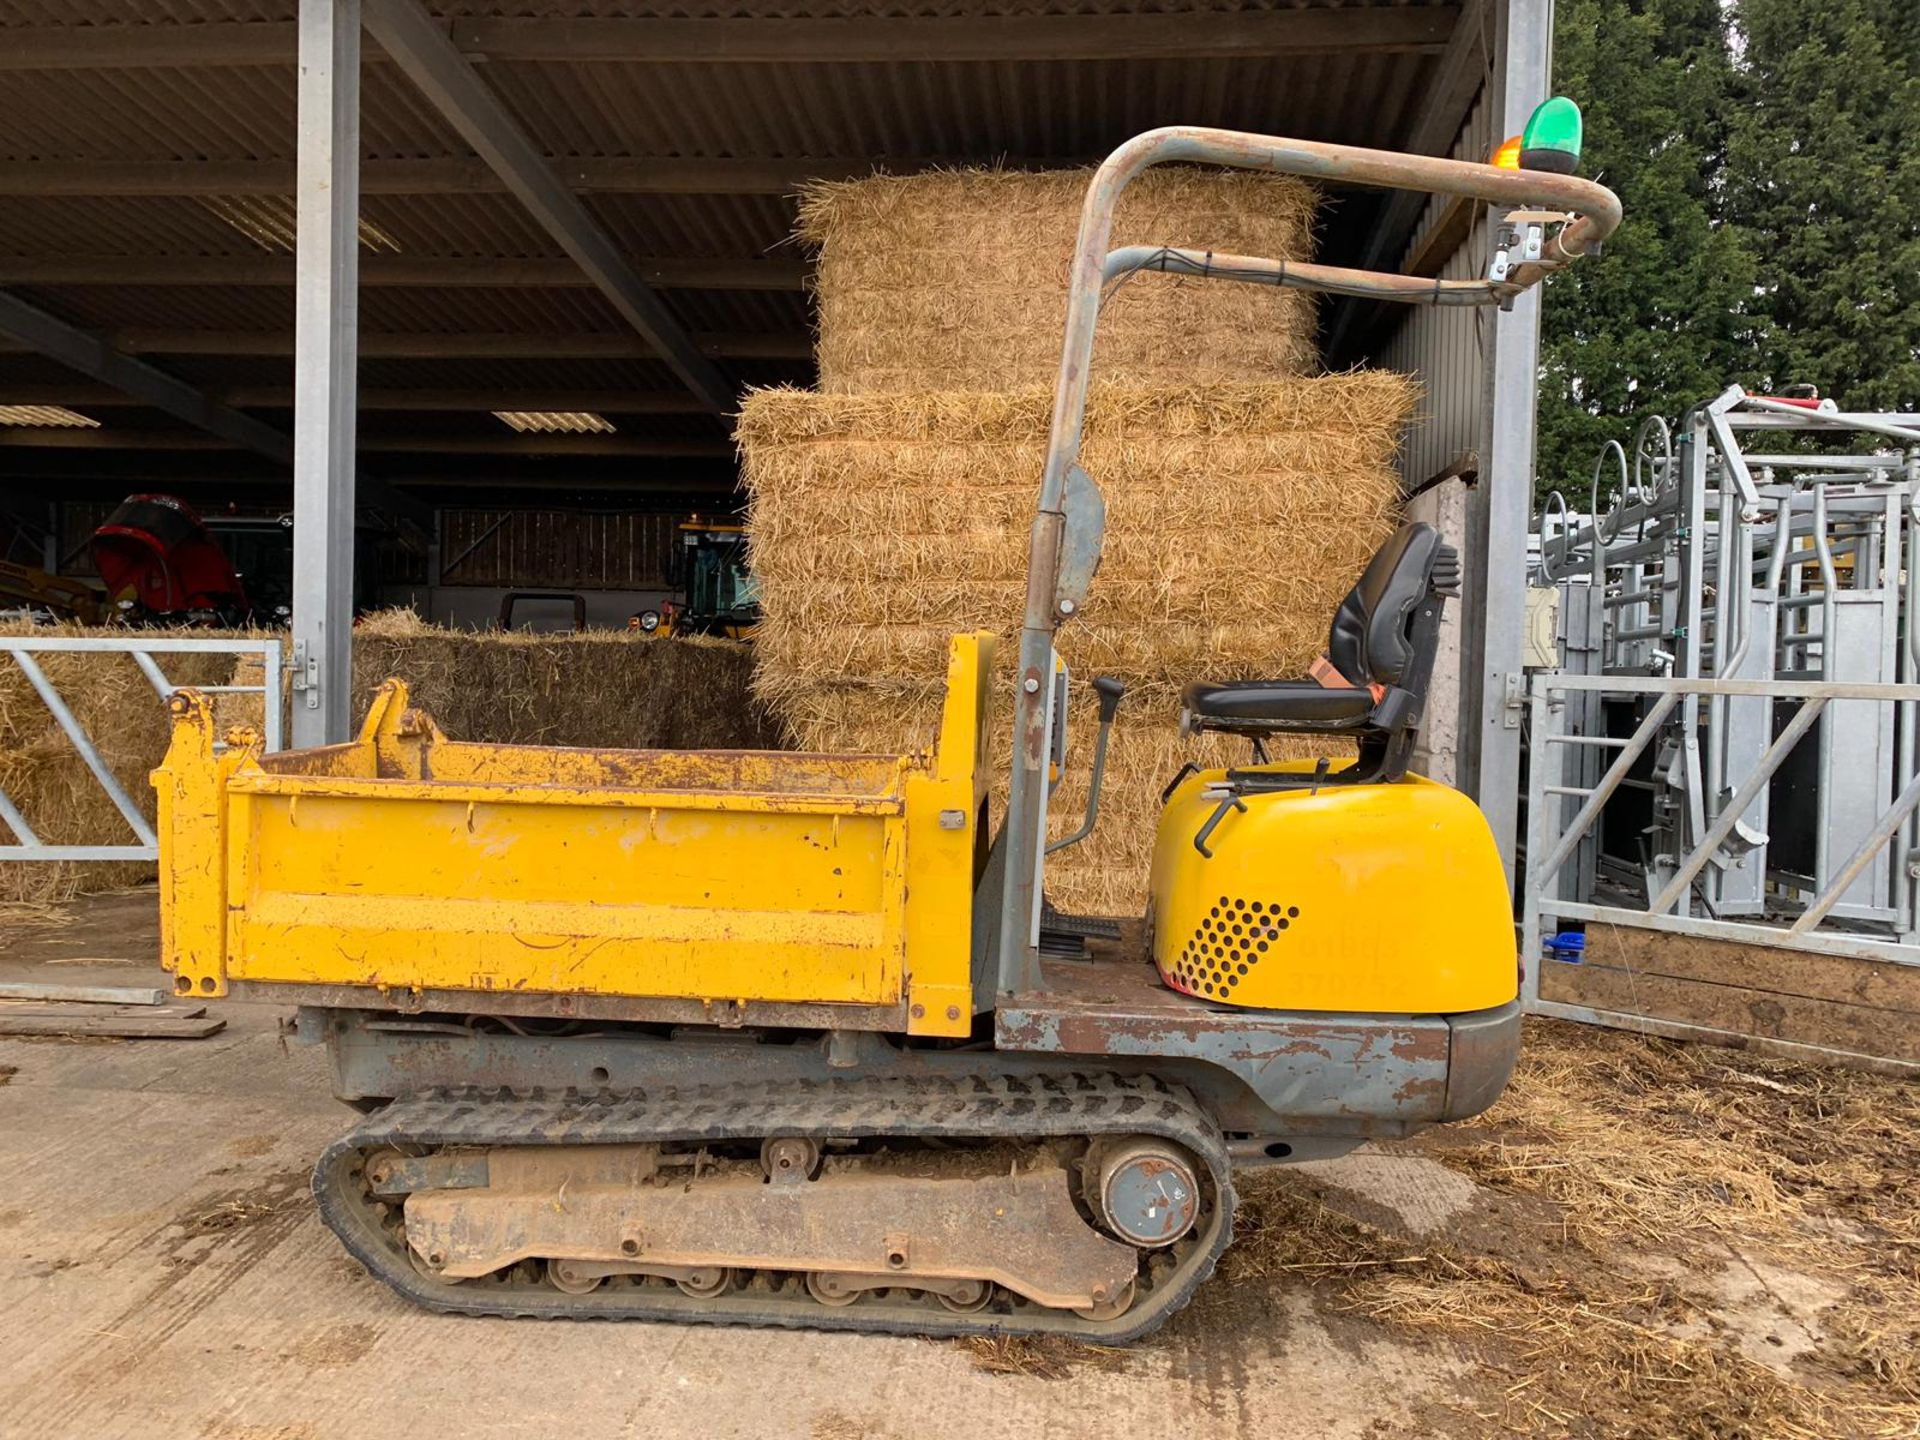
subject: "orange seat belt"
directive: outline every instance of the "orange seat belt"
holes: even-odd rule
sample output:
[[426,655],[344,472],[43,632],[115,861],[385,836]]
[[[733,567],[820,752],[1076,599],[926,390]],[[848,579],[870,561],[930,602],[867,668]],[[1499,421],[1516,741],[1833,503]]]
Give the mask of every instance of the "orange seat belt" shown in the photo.
[[[1336,689],[1347,689],[1358,688],[1322,653],[1309,666],[1309,677],[1323,688]],[[1367,687],[1376,705],[1384,698],[1387,687],[1380,682],[1372,682]]]

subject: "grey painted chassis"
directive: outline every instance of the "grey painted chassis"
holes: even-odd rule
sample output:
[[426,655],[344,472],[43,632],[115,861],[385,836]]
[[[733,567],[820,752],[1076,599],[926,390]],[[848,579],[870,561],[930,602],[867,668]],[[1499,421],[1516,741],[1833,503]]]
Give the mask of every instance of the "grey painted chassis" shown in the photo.
[[1290,1014],[1200,1007],[1182,1016],[1123,1003],[1101,1012],[1058,996],[1035,995],[999,1015],[995,1048],[909,1048],[875,1032],[643,1027],[581,1021],[562,1033],[518,1033],[505,1026],[383,1011],[301,1007],[295,1023],[299,1039],[328,1047],[337,1097],[357,1106],[440,1088],[613,1092],[680,1089],[724,1081],[816,1082],[853,1077],[1039,1076],[1090,1072],[1155,1075],[1191,1089],[1226,1133],[1237,1164],[1338,1155],[1365,1138],[1405,1135],[1437,1121],[1463,1119],[1487,1108],[1505,1086],[1519,1048],[1519,1005],[1462,1016],[1426,1017]]

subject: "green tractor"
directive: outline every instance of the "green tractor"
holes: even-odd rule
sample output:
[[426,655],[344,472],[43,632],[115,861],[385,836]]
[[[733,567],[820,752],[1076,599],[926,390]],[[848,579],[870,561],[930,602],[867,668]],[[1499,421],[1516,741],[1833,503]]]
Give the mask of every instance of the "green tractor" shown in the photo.
[[665,580],[677,591],[677,598],[663,602],[659,608],[643,610],[630,618],[629,627],[651,635],[708,635],[740,640],[749,640],[761,617],[757,583],[749,568],[746,533],[741,525],[708,523],[696,517],[679,525]]

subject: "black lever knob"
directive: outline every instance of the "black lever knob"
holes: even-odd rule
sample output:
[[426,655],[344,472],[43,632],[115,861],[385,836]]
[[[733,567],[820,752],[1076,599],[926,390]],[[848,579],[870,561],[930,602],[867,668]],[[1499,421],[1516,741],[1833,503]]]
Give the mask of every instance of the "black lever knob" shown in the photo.
[[1098,676],[1091,682],[1099,698],[1099,717],[1102,724],[1110,724],[1114,718],[1126,688],[1124,682],[1113,676]]

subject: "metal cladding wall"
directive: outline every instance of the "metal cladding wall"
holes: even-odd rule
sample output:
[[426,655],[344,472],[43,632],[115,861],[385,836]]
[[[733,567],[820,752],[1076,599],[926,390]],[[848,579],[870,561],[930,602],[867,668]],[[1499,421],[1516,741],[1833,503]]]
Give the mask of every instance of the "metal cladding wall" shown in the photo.
[[[1403,487],[1412,491],[1465,456],[1482,454],[1486,420],[1486,336],[1494,316],[1482,309],[1412,308],[1377,359],[1382,367],[1419,375],[1425,391],[1400,452]],[[1446,615],[1430,691],[1420,767],[1433,778],[1454,784],[1459,778],[1461,616],[1456,605]],[[1434,525],[1454,544],[1465,549],[1467,520],[1466,485],[1452,479],[1417,497],[1409,506],[1410,516]],[[1485,206],[1479,210],[1464,240],[1437,272],[1444,279],[1477,279],[1489,253]],[[1488,99],[1483,89],[1450,153],[1456,159],[1484,159],[1495,148]],[[1416,254],[1447,211],[1447,200],[1432,198],[1408,249]]]
[[[1382,367],[1420,375],[1426,392],[1401,452],[1402,479],[1409,491],[1445,469],[1464,453],[1481,451],[1485,419],[1485,336],[1494,316],[1482,308],[1408,308],[1407,316],[1377,359]],[[1466,238],[1438,272],[1442,279],[1479,279],[1489,253],[1485,207],[1480,209]],[[1496,146],[1487,97],[1483,90],[1450,154],[1454,159],[1485,160]],[[1409,246],[1409,254],[1418,252],[1430,231],[1439,223],[1448,203],[1444,197],[1432,198]]]

